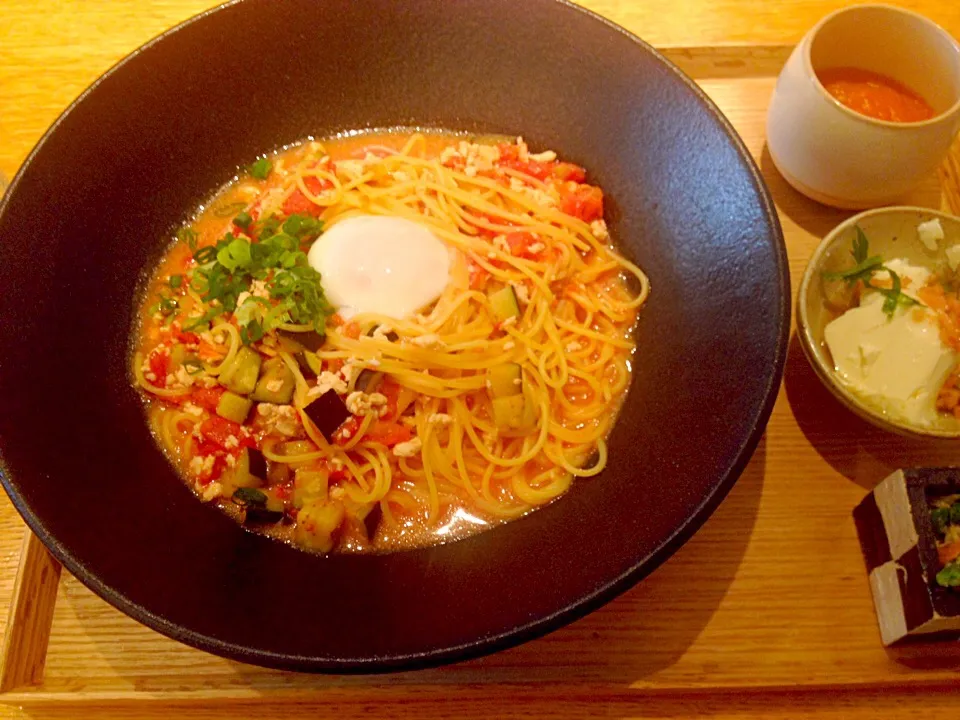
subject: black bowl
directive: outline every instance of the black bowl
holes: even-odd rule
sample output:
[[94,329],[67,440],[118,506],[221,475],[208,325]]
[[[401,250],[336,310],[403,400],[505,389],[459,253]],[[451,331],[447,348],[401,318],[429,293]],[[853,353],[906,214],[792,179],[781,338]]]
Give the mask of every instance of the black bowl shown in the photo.
[[[267,666],[319,671],[380,671],[432,665],[482,654],[532,638],[584,614],[637,582],[687,540],[731,488],[763,432],[781,378],[789,316],[787,263],[777,218],[755,166],[729,124],[696,87],[640,40],[579,8],[553,0],[406,0],[247,1],[205,13],[143,47],[101,78],[51,128],[16,177],[0,209],[0,444],[3,484],[30,527],[74,575],[116,607],[158,631],[211,652]],[[609,468],[545,509],[477,537],[440,547],[385,555],[317,557],[245,531],[220,512],[197,501],[156,448],[127,375],[129,339],[137,281],[193,207],[259,153],[311,135],[400,124],[518,134],[587,168],[610,196],[608,219],[625,252],[648,272],[654,292],[640,316],[635,371],[627,403],[611,438]]]

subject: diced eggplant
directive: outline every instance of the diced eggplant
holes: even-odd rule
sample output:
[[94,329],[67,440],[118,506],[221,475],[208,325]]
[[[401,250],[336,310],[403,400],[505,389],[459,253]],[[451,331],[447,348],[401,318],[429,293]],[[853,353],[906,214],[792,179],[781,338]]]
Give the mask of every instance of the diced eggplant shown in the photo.
[[268,470],[266,458],[260,450],[253,448],[244,448],[248,459],[247,461],[249,474],[262,480],[266,479]]
[[263,485],[263,476],[253,473],[252,469],[259,470],[258,463],[264,459],[260,452],[246,447],[237,457],[234,466],[226,471],[221,477],[222,492],[224,496],[232,496],[238,488],[258,488]]
[[354,390],[366,393],[372,393],[380,383],[383,377],[383,373],[368,369],[363,369],[357,376],[354,385]]
[[344,402],[334,390],[328,390],[304,408],[305,413],[328,442],[332,442],[333,435],[336,431],[351,415]]
[[247,347],[242,347],[228,367],[222,369],[219,376],[219,381],[231,391],[241,395],[248,395],[255,389],[262,362],[261,356],[255,351]]
[[379,502],[358,503],[348,498],[342,501],[349,523],[365,535],[368,541],[372,541],[375,537],[377,529],[382,518],[382,509]]
[[290,481],[292,474],[291,466],[288,463],[271,461],[267,463],[267,469],[266,478],[268,485],[280,485]]
[[507,397],[522,393],[522,373],[521,366],[516,363],[505,363],[493,367],[489,370],[488,377],[490,384],[490,390],[492,397]]
[[507,285],[506,286],[490,294],[488,297],[492,309],[498,321],[502,322],[512,317],[519,317],[521,313],[518,301],[513,286]]
[[245,512],[244,523],[261,525],[264,524],[275,524],[281,522],[284,518],[285,513],[283,509],[277,510],[272,510],[268,508],[254,507],[248,507]]
[[293,505],[298,508],[310,502],[325,501],[327,497],[329,475],[326,470],[312,470],[300,469],[295,472],[294,482]]
[[202,364],[196,354],[188,350],[186,346],[182,344],[177,344],[171,349],[170,358],[170,364],[172,368],[177,368],[186,365],[194,365],[201,366]]
[[[392,330],[381,336],[389,342],[396,342],[399,340],[399,336],[396,332]],[[377,325],[373,325],[366,334],[368,336],[373,336],[379,326]]]
[[315,452],[317,448],[312,442],[305,440],[294,440],[283,443],[280,447],[282,454],[287,456],[302,455]]
[[535,419],[535,410],[533,415],[528,411],[526,398],[522,394],[507,397],[493,398],[492,405],[495,425],[501,429],[521,429],[529,426],[531,418]]
[[382,507],[378,501],[370,509],[370,510],[363,519],[367,535],[368,540],[372,542],[376,536],[376,532],[382,519]]
[[282,358],[274,357],[263,363],[263,370],[251,397],[258,402],[266,402],[276,404],[289,404],[292,399],[295,386],[294,374],[286,365]]
[[247,398],[228,391],[221,396],[216,409],[217,414],[222,417],[237,423],[242,424],[246,419],[252,406],[253,401]]
[[319,501],[306,503],[299,511],[297,517],[297,524],[295,530],[295,538],[298,543],[308,548],[322,552],[329,552],[336,544],[345,515],[343,506],[338,503],[330,503]]
[[295,354],[295,358],[301,370],[305,377],[313,378],[318,376],[322,371],[322,367],[320,359],[315,353],[308,350],[301,350]]
[[281,521],[284,516],[284,502],[274,494],[264,492],[260,490],[251,488],[239,488],[233,494],[232,501],[244,508],[244,524],[274,524]]
[[278,335],[282,338],[296,343],[305,349],[314,352],[318,351],[323,345],[326,338],[313,331],[303,332],[293,332],[282,330],[278,330]]

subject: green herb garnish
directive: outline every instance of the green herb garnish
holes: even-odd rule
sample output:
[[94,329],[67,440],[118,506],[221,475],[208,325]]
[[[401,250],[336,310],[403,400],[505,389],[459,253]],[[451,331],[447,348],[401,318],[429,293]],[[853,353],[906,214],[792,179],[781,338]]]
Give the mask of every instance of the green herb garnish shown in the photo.
[[272,163],[266,158],[260,158],[247,167],[248,173],[256,179],[263,180],[267,178],[272,170]]
[[176,236],[179,241],[187,244],[191,251],[195,251],[197,249],[198,239],[198,234],[190,228],[184,228],[179,229]]
[[[869,246],[867,237],[860,227],[856,226],[856,236],[852,245],[851,254],[856,264],[853,268],[838,272],[825,272],[821,275],[828,280],[841,280],[851,285],[861,281],[866,288],[875,290],[885,296],[882,311],[891,318],[898,306],[908,307],[914,305],[921,305],[918,301],[902,292],[902,283],[898,274],[884,264],[880,256],[869,256]],[[886,272],[891,279],[892,288],[878,287],[871,282],[873,275],[877,272]]]
[[943,535],[947,527],[950,523],[950,517],[951,513],[949,508],[939,507],[933,509],[931,512],[931,521],[934,531],[939,535]]
[[182,284],[183,280],[183,276],[179,274],[176,274],[169,276],[168,281],[169,286],[174,289],[179,288]]
[[943,587],[960,587],[960,562],[953,560],[937,573],[936,578],[937,583]]
[[[191,285],[207,306],[205,313],[186,328],[191,329],[204,325],[223,313],[234,313],[244,343],[249,344],[260,339],[267,333],[285,323],[312,325],[318,334],[323,335],[326,319],[333,311],[323,294],[319,273],[309,266],[303,247],[308,246],[322,231],[322,223],[311,216],[294,214],[284,220],[271,216],[249,226],[260,236],[256,241],[243,234],[226,233],[216,244],[195,250],[193,257],[198,265],[192,273]],[[256,294],[252,294],[254,286],[262,289]]]

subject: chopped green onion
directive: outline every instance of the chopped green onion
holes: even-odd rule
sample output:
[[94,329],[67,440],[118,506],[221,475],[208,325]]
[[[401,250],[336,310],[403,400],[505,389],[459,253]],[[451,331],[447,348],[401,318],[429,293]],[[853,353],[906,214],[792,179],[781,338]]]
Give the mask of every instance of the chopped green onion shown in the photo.
[[190,228],[181,228],[177,233],[177,240],[186,244],[187,244],[191,251],[196,251],[198,240],[198,234]]
[[183,276],[179,274],[169,276],[168,283],[171,288],[175,289],[179,288],[182,284],[183,280]]
[[248,172],[256,179],[263,180],[267,178],[272,170],[272,163],[266,158],[260,158],[247,167]]
[[218,251],[217,246],[206,246],[195,251],[193,255],[194,259],[199,265],[203,265],[216,259]]
[[251,261],[251,245],[248,240],[241,238],[233,238],[227,245],[218,251],[216,256],[218,262],[229,270],[233,271],[241,267],[245,267],[249,265]]
[[246,202],[239,201],[224,205],[214,210],[214,215],[217,217],[223,218],[231,216],[241,210],[246,206]]
[[233,220],[234,225],[240,228],[245,230],[251,225],[252,221],[251,215],[248,212],[244,211],[236,215],[236,216]]

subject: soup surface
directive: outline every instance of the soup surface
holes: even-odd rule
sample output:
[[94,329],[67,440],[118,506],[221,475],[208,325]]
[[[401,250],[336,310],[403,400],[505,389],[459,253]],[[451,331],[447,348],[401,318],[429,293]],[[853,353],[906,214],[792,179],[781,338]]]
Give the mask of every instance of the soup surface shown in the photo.
[[917,93],[894,79],[878,73],[851,67],[840,67],[820,70],[817,75],[827,92],[847,107],[865,116],[892,122],[918,122],[932,118],[935,114],[933,108]]
[[606,438],[629,383],[635,318],[650,289],[645,275],[614,249],[603,218],[603,192],[588,182],[583,168],[559,160],[551,150],[533,154],[522,140],[403,130],[306,141],[255,161],[220,191],[182,228],[146,286],[131,368],[157,440],[189,486],[205,501],[217,503],[248,526],[315,551],[385,551],[449,541],[524,514],[566,492],[574,477],[594,476],[606,465]]

